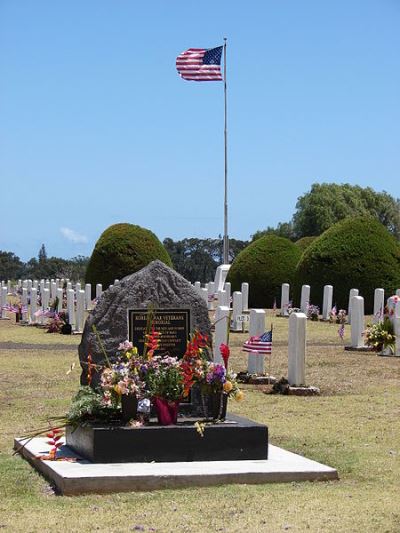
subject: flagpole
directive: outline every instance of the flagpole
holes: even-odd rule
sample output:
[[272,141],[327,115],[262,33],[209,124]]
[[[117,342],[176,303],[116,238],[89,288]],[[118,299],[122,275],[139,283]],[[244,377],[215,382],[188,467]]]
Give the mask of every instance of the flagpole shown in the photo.
[[226,64],[226,46],[227,38],[224,38],[224,226],[223,249],[223,264],[229,264],[229,249],[228,226],[228,184],[227,180],[228,174],[227,146],[227,79],[226,75],[227,71]]

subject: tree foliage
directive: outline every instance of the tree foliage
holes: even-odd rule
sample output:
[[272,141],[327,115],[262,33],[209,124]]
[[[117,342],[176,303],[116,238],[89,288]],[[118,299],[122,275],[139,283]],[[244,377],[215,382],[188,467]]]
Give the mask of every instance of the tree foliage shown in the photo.
[[306,236],[318,236],[337,222],[347,217],[352,217],[361,215],[374,217],[399,239],[400,235],[400,202],[385,192],[376,192],[371,187],[364,188],[356,185],[328,183],[314,183],[309,191],[298,199],[296,206],[296,211],[293,217],[293,228],[295,235],[299,238]]
[[[191,282],[199,281],[203,283],[206,283],[214,279],[216,269],[223,261],[223,250],[221,238],[217,239],[209,239],[187,238],[179,241],[175,241],[170,238],[166,238],[163,243],[171,258],[175,269],[179,273]],[[229,256],[231,261],[235,258],[237,254],[247,246],[248,242],[235,239],[229,239]]]
[[78,256],[71,259],[66,259],[55,257],[48,258],[46,254],[42,255],[44,245],[42,245],[37,258],[32,258],[24,263],[14,253],[10,252],[0,251],[0,279],[5,280],[14,280],[22,278],[27,279],[58,278],[68,278],[74,281],[83,280],[86,269],[88,258],[83,256]]
[[283,223],[279,222],[276,228],[269,226],[264,230],[260,230],[256,232],[252,235],[252,242],[263,236],[268,235],[274,235],[286,238],[293,241],[297,239],[294,232],[292,222],[285,222]]
[[24,265],[20,258],[13,253],[12,252],[0,251],[0,279],[3,280],[16,279],[22,276],[23,269]]
[[276,228],[270,226],[266,229],[257,231],[252,237],[253,241],[264,235],[271,234],[288,238],[295,241],[304,237],[318,236],[338,221],[348,217],[361,216],[370,216],[376,219],[388,229],[396,238],[400,240],[400,200],[394,198],[386,192],[376,192],[371,187],[364,188],[356,185],[328,183],[314,183],[309,191],[298,198],[295,212],[290,222],[279,222]]
[[310,299],[313,304],[321,305],[324,285],[329,284],[333,286],[333,302],[340,308],[347,309],[350,288],[357,288],[364,299],[366,313],[371,313],[373,309],[374,289],[383,287],[387,296],[394,294],[395,290],[400,287],[400,245],[381,223],[371,217],[353,217],[341,221],[334,225],[313,242],[304,252],[296,268],[295,300],[299,302],[301,285],[306,284],[310,285],[311,291]]

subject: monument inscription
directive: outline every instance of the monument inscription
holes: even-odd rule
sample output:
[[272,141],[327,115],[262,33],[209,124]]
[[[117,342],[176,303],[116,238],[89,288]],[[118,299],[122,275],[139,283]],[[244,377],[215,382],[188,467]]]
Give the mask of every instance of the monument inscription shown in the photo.
[[[184,355],[190,331],[190,309],[169,308],[167,309],[157,309],[152,311],[153,315],[152,323],[156,331],[161,332],[160,341],[160,347],[157,353],[167,352],[172,356],[180,358]],[[145,309],[128,309],[128,338],[138,349],[139,353],[143,353],[144,339],[149,311]]]

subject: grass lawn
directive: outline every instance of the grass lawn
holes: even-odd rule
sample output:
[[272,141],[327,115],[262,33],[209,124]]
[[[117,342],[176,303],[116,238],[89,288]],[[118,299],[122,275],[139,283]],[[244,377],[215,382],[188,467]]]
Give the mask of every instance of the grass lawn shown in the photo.
[[[322,396],[306,398],[263,394],[260,388],[247,386],[245,402],[230,402],[229,409],[268,425],[271,443],[337,468],[340,481],[255,485],[230,485],[218,487],[68,497],[56,496],[44,478],[37,474],[27,462],[12,453],[13,438],[42,425],[44,417],[64,414],[79,383],[79,365],[67,375],[72,362],[77,360],[78,337],[45,334],[44,330],[15,325],[13,321],[0,321],[0,529],[7,531],[67,531],[226,532],[277,532],[281,531],[342,532],[400,532],[400,358],[379,357],[370,353],[345,352],[335,325],[308,322],[307,377],[308,384],[321,387]],[[287,319],[274,318],[274,345],[270,371],[277,377],[287,376]],[[246,355],[239,349],[246,336],[239,334],[231,334],[232,368],[237,371],[246,369]],[[349,337],[349,328],[346,328],[345,342]]]

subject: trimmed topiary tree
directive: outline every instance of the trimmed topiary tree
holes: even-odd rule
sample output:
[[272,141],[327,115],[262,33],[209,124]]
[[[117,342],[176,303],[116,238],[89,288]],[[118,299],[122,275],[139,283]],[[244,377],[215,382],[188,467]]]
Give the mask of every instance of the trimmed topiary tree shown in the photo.
[[102,283],[104,290],[117,279],[121,279],[126,276],[136,272],[146,266],[152,261],[158,259],[171,268],[172,262],[167,252],[154,233],[147,229],[128,223],[119,223],[111,226],[104,231],[96,243],[87,267],[85,281],[92,284],[92,288],[98,283]]
[[340,308],[347,309],[350,288],[358,288],[360,295],[364,297],[365,313],[373,313],[374,288],[384,288],[386,295],[394,294],[395,290],[400,287],[400,246],[397,240],[388,232],[384,226],[375,219],[361,216],[345,219],[337,223],[327,230],[304,251],[296,270],[296,302],[299,298],[301,285],[309,284],[311,288],[310,300],[312,304],[321,305],[324,285],[328,284],[333,285],[333,302]]
[[242,282],[249,282],[249,306],[255,308],[272,308],[275,297],[279,306],[282,283],[292,283],[296,266],[302,253],[299,247],[288,239],[269,234],[256,240],[239,253],[235,259],[228,273],[227,281],[231,282],[233,291],[240,290]]
[[302,252],[304,252],[305,249],[309,247],[311,243],[315,241],[318,237],[316,236],[309,236],[307,237],[303,237],[295,242],[295,245],[299,247]]

